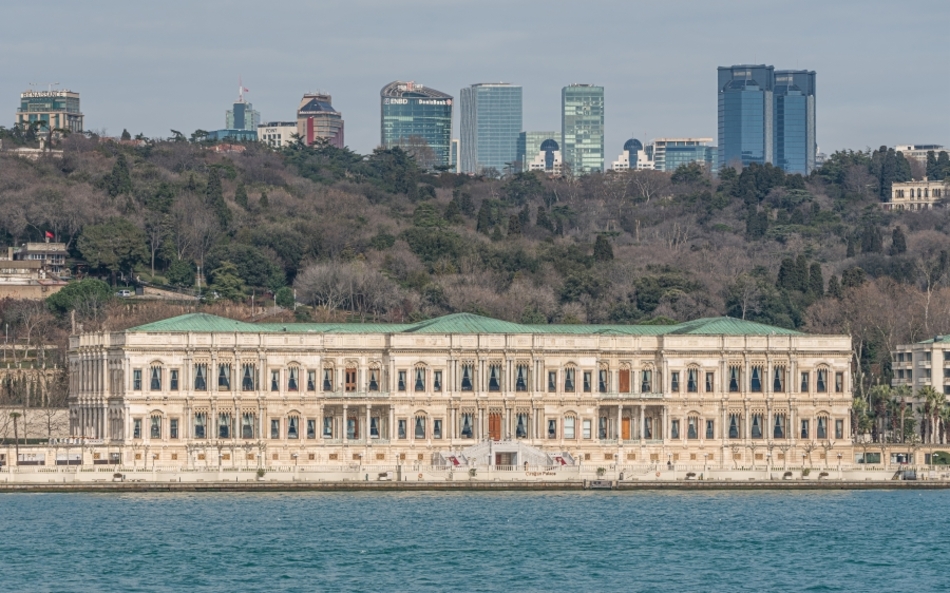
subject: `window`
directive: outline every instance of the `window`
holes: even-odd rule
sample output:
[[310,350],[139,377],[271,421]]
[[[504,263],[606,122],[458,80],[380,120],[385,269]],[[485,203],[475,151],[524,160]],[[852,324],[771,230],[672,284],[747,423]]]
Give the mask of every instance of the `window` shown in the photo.
[[549,419],[547,425],[547,434],[549,439],[557,439],[557,424],[555,419]]
[[270,374],[271,375],[270,384],[270,392],[279,392],[280,373],[276,370],[272,370]]
[[322,391],[329,392],[333,391],[333,368],[324,368],[323,372]]
[[195,438],[200,439],[206,438],[206,415],[203,411],[195,414],[194,419],[194,434]]
[[397,391],[406,391],[406,370],[399,370],[397,373]]
[[288,383],[287,387],[288,391],[293,392],[297,392],[299,389],[299,368],[295,367],[290,367],[288,370]]
[[810,381],[809,372],[801,372],[800,383],[800,392],[805,393],[809,392],[809,385]]
[[608,373],[607,369],[600,369],[598,376],[598,391],[601,393],[607,393],[608,389],[609,380],[608,379]]
[[333,421],[332,417],[323,417],[323,438],[333,438]]
[[241,416],[241,437],[244,439],[250,439],[254,438],[255,426],[255,414],[251,412],[243,412]]
[[176,418],[171,418],[170,423],[169,438],[178,440],[179,436],[178,437],[179,420]]
[[556,392],[556,371],[548,371],[548,392],[552,393]]
[[[897,372],[897,378],[900,379],[904,379],[905,373],[904,369],[899,369]],[[945,378],[946,378],[950,377],[946,371],[950,369],[945,369]]]
[[756,439],[761,439],[763,436],[763,416],[760,414],[752,414],[751,434],[751,438]]
[[932,353],[930,352],[925,352],[924,354],[924,358],[925,362],[931,362],[932,360]]
[[307,391],[312,392],[316,390],[316,370],[307,370]]
[[203,391],[207,390],[207,364],[196,364],[195,367],[194,390],[199,391]]
[[231,415],[228,413],[219,413],[219,427],[218,434],[219,438],[226,439],[230,438],[231,420]]
[[[246,391],[255,391],[257,370],[254,364],[244,364],[242,367],[241,390]],[[279,387],[277,383],[279,380],[279,373],[276,371],[272,371],[271,376],[271,391],[278,391]]]
[[708,394],[714,391],[714,372],[705,372],[705,390]]
[[643,434],[644,438],[648,440],[653,438],[653,433],[652,429],[653,423],[653,418],[645,418],[644,421]]
[[608,439],[608,418],[605,416],[603,416],[598,419],[598,434],[600,439]]
[[489,364],[489,383],[488,387],[490,392],[496,392],[500,391],[501,365],[499,364]]
[[407,419],[399,419],[397,422],[397,429],[398,427],[397,433],[399,439],[407,439]]
[[775,414],[775,421],[773,429],[773,438],[778,439],[786,439],[785,434],[786,418],[784,414]]
[[293,439],[295,440],[299,438],[299,417],[295,416],[290,416],[287,423],[288,429],[287,433],[288,439]]
[[818,439],[827,439],[827,417],[819,417],[817,420],[817,433],[816,435]]
[[694,417],[689,417],[687,420],[687,439],[693,440],[698,439],[698,418]]
[[344,390],[347,392],[355,392],[357,389],[357,369],[353,367],[349,367],[344,369]]
[[775,366],[773,373],[773,392],[781,393],[785,391],[785,366]]
[[671,422],[671,438],[676,439],[680,438],[680,421],[677,419],[673,419]]
[[827,392],[827,377],[828,371],[825,369],[819,369],[816,373],[816,392],[823,393]]
[[844,425],[844,419],[835,419],[835,439],[843,439]]
[[150,391],[161,391],[161,368],[153,366],[150,370]]
[[564,439],[575,439],[575,417],[564,417]]
[[159,439],[161,436],[161,417],[156,415],[150,417],[150,438],[155,439]]
[[528,414],[524,413],[518,413],[516,417],[516,438],[527,438],[527,427],[529,423]]
[[425,392],[425,370],[422,368],[416,368],[415,371],[414,392]]
[[842,393],[844,390],[844,372],[835,372],[835,393]]
[[619,374],[619,388],[620,392],[625,393],[630,393],[631,391],[630,369],[626,368],[621,368]]
[[421,416],[417,416],[415,419],[414,436],[415,439],[425,439],[426,431],[426,425],[425,418]]
[[698,392],[698,371],[695,369],[687,369],[687,393],[694,393]]
[[369,371],[369,377],[368,390],[372,392],[379,392],[379,369],[371,368]]
[[461,391],[473,391],[473,385],[472,381],[473,371],[473,364],[462,364],[462,370]]
[[571,368],[567,368],[565,371],[564,392],[571,393],[575,391],[575,369]]
[[809,419],[802,419],[800,423],[800,438],[805,439],[809,438]]
[[377,417],[371,417],[370,422],[370,438],[379,438],[379,423]]
[[740,391],[739,382],[740,371],[738,366],[731,366],[729,369],[729,392],[735,393]]
[[584,419],[582,422],[582,437],[588,440],[592,438],[592,421],[589,419]]
[[433,419],[433,439],[442,439],[442,419]]
[[170,372],[170,391],[179,391],[179,369],[172,369]]
[[652,386],[652,370],[641,370],[641,393],[650,393],[653,391]]
[[433,372],[433,392],[442,392],[442,370],[437,370]]
[[753,366],[751,372],[750,387],[750,391],[756,393],[762,393],[762,373],[763,369],[759,366]]
[[679,392],[680,384],[680,375],[679,371],[671,371],[671,392]]
[[706,426],[705,439],[714,439],[714,420],[706,420]]
[[527,381],[528,369],[527,365],[518,365],[516,371],[516,379],[515,390],[520,392],[527,391]]
[[270,419],[270,439],[280,439],[280,419]]
[[588,393],[592,392],[592,373],[589,371],[583,371],[583,392]]
[[738,439],[740,432],[739,428],[740,418],[738,414],[730,414],[729,437],[731,439]]
[[230,378],[231,368],[230,364],[219,364],[218,377],[218,390],[230,390],[231,376]]
[[461,421],[461,431],[460,431],[462,438],[473,438],[473,414],[469,413],[463,413]]
[[132,390],[138,391],[142,389],[142,373],[141,369],[133,369],[133,381]]
[[142,438],[141,434],[142,430],[142,423],[141,419],[133,419],[133,438],[138,439]]

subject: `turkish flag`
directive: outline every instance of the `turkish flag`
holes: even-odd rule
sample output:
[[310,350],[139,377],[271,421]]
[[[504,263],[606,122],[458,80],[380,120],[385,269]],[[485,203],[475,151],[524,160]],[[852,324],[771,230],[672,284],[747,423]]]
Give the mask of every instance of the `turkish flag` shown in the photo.
[[45,237],[50,239],[54,238],[54,234],[53,233],[49,231],[45,231]]

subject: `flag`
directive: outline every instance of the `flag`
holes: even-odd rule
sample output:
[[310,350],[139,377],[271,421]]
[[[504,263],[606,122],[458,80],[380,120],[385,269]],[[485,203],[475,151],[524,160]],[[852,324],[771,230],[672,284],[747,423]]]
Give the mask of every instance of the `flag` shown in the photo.
[[45,236],[47,239],[51,239],[54,238],[54,234],[53,233],[49,231],[45,231]]

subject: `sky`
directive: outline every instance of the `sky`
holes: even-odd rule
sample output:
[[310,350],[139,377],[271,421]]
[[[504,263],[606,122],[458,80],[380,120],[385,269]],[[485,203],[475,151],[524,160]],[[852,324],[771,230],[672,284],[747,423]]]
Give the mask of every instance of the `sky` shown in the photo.
[[54,83],[80,93],[86,128],[118,136],[124,128],[151,137],[169,137],[172,130],[219,129],[225,127],[225,111],[237,97],[239,76],[263,121],[292,120],[303,92],[321,90],[332,94],[334,107],[344,114],[346,145],[363,154],[380,144],[380,88],[394,80],[414,81],[458,97],[462,87],[479,82],[507,82],[523,86],[525,130],[560,130],[560,88],[574,82],[605,86],[606,159],[609,165],[629,137],[717,137],[716,67],[760,62],[782,69],[808,69],[817,71],[817,138],[821,152],[915,143],[950,144],[950,61],[945,32],[950,16],[949,0],[796,0],[531,1],[525,0],[163,0],[148,3],[123,0],[36,0],[4,4],[0,65],[0,125],[12,126],[20,92]]

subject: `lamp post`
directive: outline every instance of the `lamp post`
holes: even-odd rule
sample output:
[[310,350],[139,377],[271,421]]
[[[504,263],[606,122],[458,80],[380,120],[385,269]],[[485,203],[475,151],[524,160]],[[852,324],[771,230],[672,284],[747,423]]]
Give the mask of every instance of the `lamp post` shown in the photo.
[[841,464],[842,454],[839,452],[837,455],[838,469],[840,473],[841,470]]

